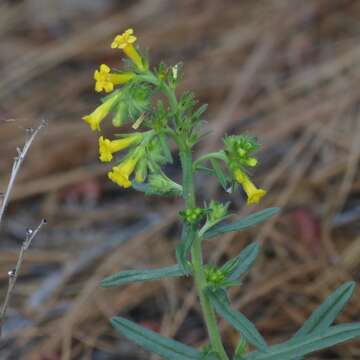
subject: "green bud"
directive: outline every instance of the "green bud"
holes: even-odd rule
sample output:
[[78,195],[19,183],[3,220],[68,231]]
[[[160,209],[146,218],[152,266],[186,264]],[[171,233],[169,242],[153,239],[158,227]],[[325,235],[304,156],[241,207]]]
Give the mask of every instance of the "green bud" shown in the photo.
[[170,179],[164,174],[163,173],[159,173],[157,174],[153,174],[149,176],[148,187],[148,191],[146,191],[150,194],[162,195],[167,196],[181,196],[182,192],[182,186],[178,184]]
[[145,181],[147,174],[147,161],[146,157],[143,157],[138,163],[136,167],[135,174],[135,178],[136,182],[141,183]]
[[121,127],[128,117],[128,109],[127,104],[123,101],[122,101],[117,104],[114,117],[113,116],[112,122],[113,126],[117,127]]
[[253,167],[257,165],[258,161],[256,158],[252,157],[251,157],[246,160],[246,164],[251,167]]
[[229,204],[223,204],[219,202],[213,201],[211,201],[208,209],[209,211],[208,219],[211,223],[215,223],[221,220],[226,216],[228,211],[227,211]]
[[203,216],[204,214],[204,210],[200,208],[191,208],[180,212],[180,214],[185,220],[186,221],[193,224],[199,222]]
[[205,277],[208,284],[211,285],[216,286],[221,285],[221,283],[225,280],[225,276],[223,272],[219,269],[214,267],[208,266],[206,267],[205,268]]

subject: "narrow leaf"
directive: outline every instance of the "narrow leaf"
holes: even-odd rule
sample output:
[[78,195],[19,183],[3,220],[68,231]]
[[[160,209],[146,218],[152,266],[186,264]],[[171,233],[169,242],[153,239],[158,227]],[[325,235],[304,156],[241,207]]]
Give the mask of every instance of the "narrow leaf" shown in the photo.
[[189,264],[188,258],[191,248],[191,247],[196,235],[196,232],[192,225],[188,224],[189,223],[184,223],[181,236],[181,241],[179,245],[177,245],[176,250],[176,257],[179,265],[184,274],[188,274],[191,272],[191,268]]
[[219,161],[214,159],[211,159],[211,164],[215,172],[216,177],[218,178],[219,182],[225,191],[227,190],[227,180],[226,176],[221,168],[220,164],[219,166]]
[[243,360],[244,357],[247,351],[248,346],[247,343],[243,337],[241,337],[236,347],[234,355],[233,360]]
[[247,354],[244,358],[246,360],[292,360],[296,358],[301,357],[310,353],[321,350],[352,339],[360,336],[360,323],[354,323],[350,324],[345,324],[333,326],[329,328],[322,334],[310,334],[306,336],[300,337],[293,342],[289,343],[289,342],[273,346],[268,348],[267,352],[252,352]]
[[111,322],[116,330],[129,339],[147,350],[169,360],[201,360],[201,354],[198,350],[171,339],[166,338],[155,332],[138,325],[133,322],[121,317],[112,317]]
[[264,339],[253,324],[241,313],[231,308],[230,305],[225,302],[220,298],[217,297],[215,293],[207,292],[211,302],[218,314],[231,324],[235,329],[239,331],[245,340],[250,343],[258,349],[266,351],[267,345]]
[[258,242],[254,242],[243,249],[240,254],[236,257],[228,261],[221,267],[221,271],[226,275],[227,279],[232,280],[238,280],[242,275],[248,271],[253,264],[257,257],[260,249],[260,246]]
[[200,118],[202,115],[206,110],[208,106],[208,104],[204,104],[202,105],[194,112],[193,116],[197,118]]
[[129,270],[120,272],[112,275],[102,280],[101,285],[102,287],[107,288],[121,286],[129,283],[150,281],[160,279],[166,277],[177,277],[185,275],[178,264],[171,266],[157,269],[153,269]]
[[347,282],[341,286],[336,290],[327,298],[323,304],[319,306],[305,322],[303,325],[288,343],[290,343],[302,336],[315,333],[316,332],[320,333],[326,330],[335,320],[337,316],[341,311],[352,296],[355,286],[355,282]]
[[173,162],[173,158],[170,150],[169,147],[168,143],[166,141],[164,136],[159,136],[160,144],[164,155],[167,161],[172,164]]
[[269,208],[250,215],[233,223],[224,225],[220,224],[215,226],[208,231],[204,235],[204,239],[209,239],[225,233],[241,230],[255,225],[264,221],[274,215],[278,213],[280,209],[278,208]]

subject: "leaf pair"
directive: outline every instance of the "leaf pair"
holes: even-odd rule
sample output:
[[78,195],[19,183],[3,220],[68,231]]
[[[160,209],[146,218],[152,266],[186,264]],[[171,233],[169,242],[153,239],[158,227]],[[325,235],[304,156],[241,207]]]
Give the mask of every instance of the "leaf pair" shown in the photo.
[[296,334],[288,341],[282,344],[276,345],[268,348],[266,352],[253,352],[246,355],[243,360],[299,360],[305,355],[352,339],[360,335],[360,323],[344,324],[334,326],[330,326],[334,321],[343,308],[349,300],[352,295],[355,286],[355,282],[347,282],[336,290],[327,298],[323,304],[318,307],[306,321]]
[[352,339],[356,337],[360,336],[360,323],[353,323],[349,324],[345,324],[333,326],[329,328],[323,333],[312,334],[302,337],[298,341],[291,343],[286,343],[270,347],[267,353],[265,352],[256,352],[250,353],[244,357],[244,360],[293,360],[313,352],[321,350]]
[[174,340],[166,338],[155,332],[138,325],[122,317],[113,317],[111,322],[115,329],[125,336],[145,349],[162,357],[169,360],[216,360],[215,355],[205,355],[198,350]]

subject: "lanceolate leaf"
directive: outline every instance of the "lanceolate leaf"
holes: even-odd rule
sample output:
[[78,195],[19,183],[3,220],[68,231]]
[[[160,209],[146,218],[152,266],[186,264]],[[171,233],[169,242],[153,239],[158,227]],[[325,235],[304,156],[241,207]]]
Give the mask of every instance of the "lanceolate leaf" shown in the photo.
[[165,157],[169,163],[173,163],[173,160],[171,152],[167,143],[164,137],[165,136],[159,136],[159,139],[162,150]]
[[161,356],[165,359],[172,360],[200,360],[202,355],[198,350],[174,340],[166,338],[155,332],[138,325],[133,322],[121,317],[112,317],[111,322],[116,330],[129,339],[147,350]]
[[264,339],[253,324],[241,313],[231,308],[229,304],[223,301],[222,299],[217,297],[216,294],[210,292],[207,292],[207,296],[209,296],[211,302],[218,314],[231,324],[234,328],[240,332],[244,339],[258,349],[266,351],[267,345]]
[[242,275],[248,271],[256,259],[260,249],[260,246],[258,242],[254,242],[241,251],[241,253],[236,257],[228,261],[222,266],[221,271],[226,275],[227,279],[232,280],[238,280]]
[[172,266],[156,269],[151,269],[131,270],[123,271],[112,275],[102,280],[101,285],[102,287],[107,288],[121,286],[130,283],[137,282],[141,282],[155,280],[166,277],[177,277],[185,275],[178,264]]
[[280,208],[269,208],[250,215],[240,220],[230,224],[221,225],[221,224],[215,226],[205,233],[203,237],[205,239],[209,239],[225,233],[241,230],[255,225],[264,221],[279,212]]
[[215,172],[215,174],[224,190],[226,191],[227,189],[227,180],[226,176],[221,168],[219,164],[219,161],[214,159],[211,159],[211,164]]
[[176,251],[176,257],[179,265],[182,270],[185,274],[189,274],[191,271],[188,260],[189,253],[191,249],[191,247],[196,235],[196,231],[194,229],[191,224],[185,223],[184,224],[181,237],[181,241],[179,245],[177,246]]
[[299,330],[292,338],[288,343],[292,343],[302,336],[315,333],[321,333],[329,327],[333,323],[337,316],[341,311],[352,296],[355,286],[355,282],[347,282],[341,286],[336,290],[327,298],[323,304],[319,306],[305,322]]
[[256,352],[248,353],[243,360],[292,360],[298,357],[301,357],[310,353],[333,346],[360,336],[360,323],[353,323],[351,324],[345,324],[334,326],[329,328],[322,334],[311,334],[306,336],[300,337],[293,342],[289,343],[289,342],[273,346],[268,348],[267,352]]

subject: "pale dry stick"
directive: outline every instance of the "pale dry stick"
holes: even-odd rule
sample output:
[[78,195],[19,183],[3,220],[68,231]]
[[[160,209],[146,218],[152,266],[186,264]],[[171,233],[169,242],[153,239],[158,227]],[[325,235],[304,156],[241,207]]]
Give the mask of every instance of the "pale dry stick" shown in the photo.
[[21,247],[17,261],[15,269],[13,269],[8,272],[9,278],[9,282],[7,291],[3,305],[0,314],[0,337],[2,333],[3,324],[5,320],[6,316],[6,312],[8,307],[12,292],[15,286],[18,277],[25,253],[31,244],[32,241],[46,222],[43,218],[35,230],[29,229],[27,230],[25,239]]
[[15,158],[11,172],[9,181],[3,198],[1,203],[0,212],[0,225],[2,220],[2,219],[9,201],[10,195],[13,189],[18,172],[25,158],[28,151],[34,140],[42,128],[46,125],[46,121],[44,119],[40,124],[35,130],[31,130],[31,135],[24,145],[22,149],[18,148],[18,156]]

